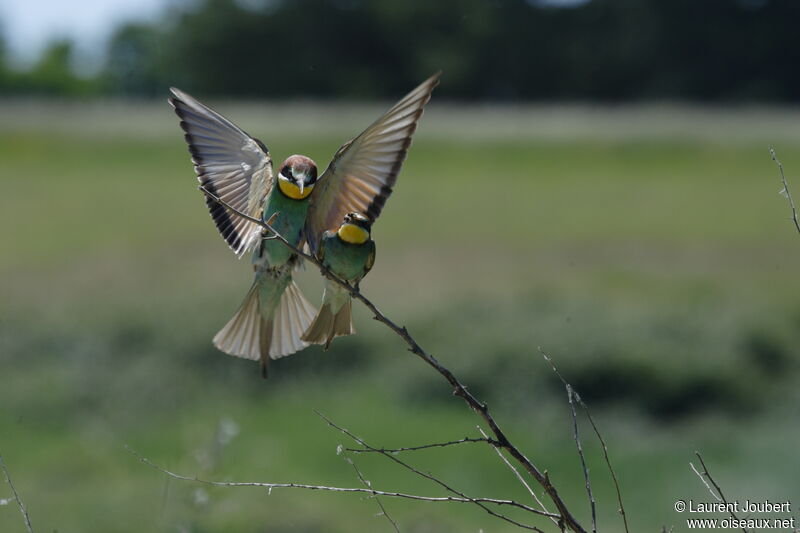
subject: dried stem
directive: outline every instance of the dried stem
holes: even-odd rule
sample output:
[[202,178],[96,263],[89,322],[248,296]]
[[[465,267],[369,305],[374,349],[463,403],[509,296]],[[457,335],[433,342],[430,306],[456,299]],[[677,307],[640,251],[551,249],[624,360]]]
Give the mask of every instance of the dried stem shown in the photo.
[[[527,490],[534,500],[541,508],[544,512],[549,513],[546,507],[514,465],[510,463],[510,462],[498,447],[494,445],[494,450],[508,468],[512,471],[523,486]],[[554,524],[558,525],[557,515],[549,517]],[[478,426],[478,431],[486,438],[488,438],[482,427]]]
[[596,503],[593,494],[587,465],[580,438],[575,405],[575,400],[577,396],[570,384],[566,384],[568,400],[570,406],[573,424],[573,434],[580,460],[584,476],[588,499],[590,503],[591,513],[592,529],[593,533],[597,532],[596,523]]
[[177,480],[194,482],[216,487],[246,487],[267,489],[271,493],[272,489],[289,488],[332,492],[365,493],[374,496],[381,496],[429,502],[445,502],[474,504],[478,503],[517,507],[532,512],[540,512],[511,500],[489,498],[452,496],[434,497],[405,493],[378,490],[370,487],[341,487],[294,483],[244,482],[215,481],[182,475],[166,469],[152,462],[132,449],[127,448],[130,453],[136,457],[140,462],[169,477]]
[[781,194],[785,193],[792,213],[792,220],[796,229],[800,234],[800,223],[798,220],[798,214],[786,180],[783,167],[780,161],[778,160],[774,149],[771,146],[769,150],[772,160],[777,164],[780,174],[781,180],[783,187]]
[[482,442],[494,445],[494,441],[486,436],[483,438],[470,438],[466,437],[459,440],[422,445],[413,447],[405,447],[393,449],[388,449],[382,448],[378,449],[374,448],[361,449],[355,448],[345,448],[347,452],[360,453],[369,453],[373,452],[380,453],[395,453],[420,450],[441,447],[446,447],[466,443],[475,443]]
[[29,533],[34,533],[34,532],[29,515],[25,506],[14,486],[9,472],[7,467],[3,460],[2,455],[0,455],[0,469],[2,469],[5,479],[11,490],[14,499],[17,503],[23,518],[26,528]]
[[269,224],[258,218],[252,217],[237,210],[201,186],[200,189],[204,194],[236,215],[256,223],[271,233],[274,238],[282,242],[295,253],[317,266],[322,274],[349,292],[351,297],[361,302],[373,313],[374,319],[384,324],[402,339],[407,345],[409,350],[437,371],[453,387],[453,394],[463,399],[471,409],[477,413],[486,423],[494,436],[497,446],[504,449],[540,484],[556,507],[564,524],[575,533],[588,533],[571,513],[547,474],[539,470],[507,437],[492,416],[487,405],[475,398],[450,370],[443,366],[435,357],[424,350],[409,333],[406,327],[398,325],[381,312],[371,301],[361,294],[360,290],[339,278],[313,256],[305,253],[284,238]]
[[[365,488],[371,489],[371,482],[365,479],[362,473],[353,459],[345,455],[345,459],[353,468],[359,480]],[[400,533],[400,530],[397,524],[388,513],[379,497],[373,493],[373,497],[381,510],[381,515],[385,517],[393,527],[396,532]]]
[[[711,494],[716,500],[725,504],[731,517],[738,520],[738,518],[731,508],[720,487],[713,478],[709,472],[703,459],[699,452],[695,451],[695,454],[699,461],[703,469],[702,473],[690,462],[690,467],[701,480]],[[748,533],[748,529],[742,528],[743,533]],[[716,491],[716,493],[711,487],[708,482],[710,482],[713,486]]]
[[[604,455],[604,459],[614,484],[619,508],[619,512],[622,518],[625,532],[629,533],[629,528],[627,519],[627,515],[625,511],[618,480],[610,459],[606,443],[593,418],[587,404],[581,398],[576,392],[575,399],[582,407],[592,427],[595,434],[602,446]],[[562,382],[566,386],[571,386],[562,375],[552,360],[540,347],[539,350],[541,354],[550,365],[556,375]]]
[[[471,501],[488,513],[493,516],[500,519],[522,528],[532,530],[543,533],[539,528],[521,523],[503,515],[498,513],[487,507],[478,499],[469,497],[465,494],[432,475],[421,471],[388,452],[378,452],[404,468],[419,476],[432,481],[458,497]],[[319,412],[315,411],[327,424],[341,432],[362,446],[367,449],[378,450],[368,444],[362,439],[356,436],[346,429],[339,426]],[[546,513],[509,499],[507,504],[541,516],[557,516],[550,513]]]

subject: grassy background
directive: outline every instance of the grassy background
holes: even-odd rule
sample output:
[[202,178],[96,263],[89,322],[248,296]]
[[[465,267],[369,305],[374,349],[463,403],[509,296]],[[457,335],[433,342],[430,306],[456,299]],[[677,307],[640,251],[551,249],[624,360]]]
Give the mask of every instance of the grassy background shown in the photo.
[[[434,108],[425,117],[393,197],[375,228],[379,259],[363,290],[493,407],[496,417],[541,469],[546,469],[582,520],[589,519],[564,391],[536,350],[543,346],[594,409],[617,469],[634,531],[686,526],[673,508],[674,499],[711,499],[687,465],[699,449],[730,499],[798,499],[796,464],[800,306],[797,297],[800,250],[767,148],[773,143],[791,175],[800,165],[796,111],[665,108]],[[6,103],[0,108],[0,240],[0,448],[38,531],[86,532],[390,531],[374,502],[357,496],[284,490],[220,489],[167,479],[126,452],[126,445],[165,467],[190,476],[227,480],[291,481],[357,487],[353,468],[336,455],[336,444],[348,442],[313,414],[314,407],[377,446],[406,446],[476,435],[476,417],[389,332],[357,310],[358,336],[338,340],[327,354],[315,347],[275,363],[270,381],[259,380],[256,365],[216,353],[209,340],[234,311],[250,282],[249,264],[234,260],[208,220],[175,119],[165,105]],[[373,119],[377,109],[295,104],[283,107],[219,103],[224,113],[268,144],[276,161],[296,152],[309,154],[322,168],[339,145]],[[418,452],[409,459],[472,495],[529,499],[491,449],[471,444],[458,449]],[[506,531],[510,528],[472,507],[383,500],[404,531]],[[378,458],[358,456],[357,463],[375,488],[441,495],[441,490]],[[621,531],[600,449],[584,430],[602,531]],[[0,532],[25,531],[17,509],[0,505]],[[319,298],[319,277],[310,269],[299,276],[311,300]]]

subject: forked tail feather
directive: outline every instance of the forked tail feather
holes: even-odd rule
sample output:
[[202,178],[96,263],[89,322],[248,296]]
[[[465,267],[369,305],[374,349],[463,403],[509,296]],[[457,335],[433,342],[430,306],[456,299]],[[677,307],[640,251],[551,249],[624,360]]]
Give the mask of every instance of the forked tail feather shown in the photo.
[[294,281],[289,282],[276,308],[272,311],[261,309],[259,298],[259,282],[254,282],[239,309],[233,317],[213,338],[214,345],[226,354],[261,361],[262,375],[266,378],[269,360],[292,354],[308,346],[300,337],[312,322],[316,309],[304,296]]
[[304,341],[313,344],[322,344],[327,350],[335,337],[354,334],[355,330],[352,321],[352,302],[349,296],[347,300],[338,312],[334,315],[332,311],[330,302],[323,304],[313,322],[301,338]]

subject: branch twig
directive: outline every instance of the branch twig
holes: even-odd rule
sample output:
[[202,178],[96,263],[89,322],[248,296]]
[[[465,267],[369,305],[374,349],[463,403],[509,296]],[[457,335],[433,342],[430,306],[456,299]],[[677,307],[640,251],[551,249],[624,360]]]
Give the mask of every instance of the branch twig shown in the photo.
[[405,447],[393,449],[377,448],[358,449],[356,448],[345,448],[346,451],[356,453],[369,453],[373,452],[380,453],[396,453],[410,451],[414,451],[439,447],[446,447],[466,443],[471,443],[484,442],[493,445],[496,443],[486,435],[484,438],[470,438],[466,437],[462,439],[446,442],[429,444],[411,447]]
[[3,460],[2,455],[0,455],[0,468],[3,471],[5,479],[11,490],[14,499],[17,503],[23,518],[26,528],[29,533],[34,533],[29,514],[28,513],[23,502],[20,498],[13,484],[10,474],[6,465]]
[[[541,529],[521,523],[494,511],[486,506],[476,498],[471,498],[429,473],[425,473],[387,452],[379,452],[389,459],[417,475],[434,482],[458,497],[473,502],[489,514],[519,527],[543,533]],[[377,451],[377,449],[369,445],[362,439],[356,436],[348,430],[337,425],[320,412],[315,410],[315,413],[319,416],[329,425],[352,439],[365,448]],[[557,516],[550,513],[546,513],[509,499],[507,505],[516,507],[541,516]]]
[[[379,507],[383,516],[388,520],[393,527],[396,533],[400,533],[400,530],[397,524],[388,513],[378,495],[372,494]],[[353,460],[349,457],[345,455],[344,458],[353,468],[359,480],[365,488],[371,489],[371,482],[365,479],[362,473]]]
[[769,150],[772,160],[777,164],[779,171],[783,188],[780,192],[786,196],[792,213],[792,220],[798,232],[800,233],[800,223],[798,220],[798,214],[786,180],[783,167],[780,161],[778,160],[774,149],[770,146]]
[[573,434],[581,464],[584,476],[586,489],[591,510],[592,532],[596,533],[597,529],[596,524],[596,504],[592,490],[588,469],[580,438],[575,405],[575,401],[578,396],[570,384],[566,384],[566,388],[573,421]]
[[[702,473],[697,470],[693,463],[689,463],[691,468],[700,479],[715,499],[720,502],[724,503],[731,517],[738,520],[738,518],[731,508],[731,506],[725,497],[720,487],[712,477],[707,468],[702,457],[698,451],[694,451],[703,469]],[[743,527],[742,529],[743,533],[748,533],[747,529]],[[717,492],[714,491],[706,480],[707,479]]]
[[476,502],[504,506],[518,507],[531,512],[538,512],[537,510],[527,507],[512,500],[490,498],[446,496],[440,497],[434,497],[405,493],[385,491],[363,487],[341,487],[294,483],[246,482],[237,482],[206,480],[201,478],[182,475],[166,469],[152,462],[145,457],[128,447],[128,451],[142,463],[171,478],[179,480],[199,483],[211,486],[224,487],[246,487],[267,489],[271,493],[272,489],[291,488],[332,492],[364,493],[376,496],[381,496],[429,502],[476,503]]
[[530,459],[509,440],[492,416],[487,405],[475,398],[450,370],[443,366],[435,357],[424,350],[410,334],[406,326],[399,326],[385,315],[355,287],[339,278],[313,256],[304,252],[289,242],[272,227],[269,223],[241,212],[203,187],[198,187],[204,194],[236,215],[259,225],[271,233],[270,237],[280,241],[296,254],[317,266],[322,274],[349,292],[351,297],[361,302],[373,313],[374,319],[384,324],[402,339],[407,345],[410,351],[436,370],[452,386],[454,395],[462,398],[472,410],[476,412],[486,423],[494,436],[498,446],[504,449],[540,484],[556,507],[564,524],[575,533],[588,533],[569,510],[547,474],[539,470]]
[[[602,446],[604,455],[604,459],[614,484],[619,508],[619,512],[623,520],[625,532],[629,533],[627,517],[624,507],[619,484],[615,471],[611,463],[606,443],[595,422],[592,416],[588,406],[576,392],[576,399],[583,409],[592,427],[595,434]],[[539,351],[544,358],[550,365],[556,375],[562,382],[566,386],[571,386],[565,379],[549,356],[540,347]]]
[[[504,463],[515,475],[519,481],[532,497],[534,500],[541,508],[544,512],[549,513],[546,507],[514,465],[512,465],[502,452],[500,448],[494,445],[494,450]],[[486,439],[488,437],[482,428],[478,425],[478,430]],[[554,524],[559,525],[556,515],[550,517]]]

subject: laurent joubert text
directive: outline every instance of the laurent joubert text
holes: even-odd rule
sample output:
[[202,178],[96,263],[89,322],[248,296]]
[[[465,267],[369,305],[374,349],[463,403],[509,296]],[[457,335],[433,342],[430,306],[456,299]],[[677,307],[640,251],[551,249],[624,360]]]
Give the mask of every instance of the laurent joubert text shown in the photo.
[[[716,519],[707,518],[697,519],[687,519],[687,526],[691,529],[719,529],[745,528],[760,529],[764,528],[793,529],[797,528],[794,516],[787,516],[791,511],[791,501],[771,501],[767,500],[757,501],[750,500],[725,502],[712,501],[676,500],[674,506],[675,511],[681,513],[685,512],[694,513],[724,513],[732,515],[728,518]],[[753,514],[766,515],[780,513],[781,517],[764,517],[754,518]],[[737,513],[742,513],[744,517],[733,516]]]

